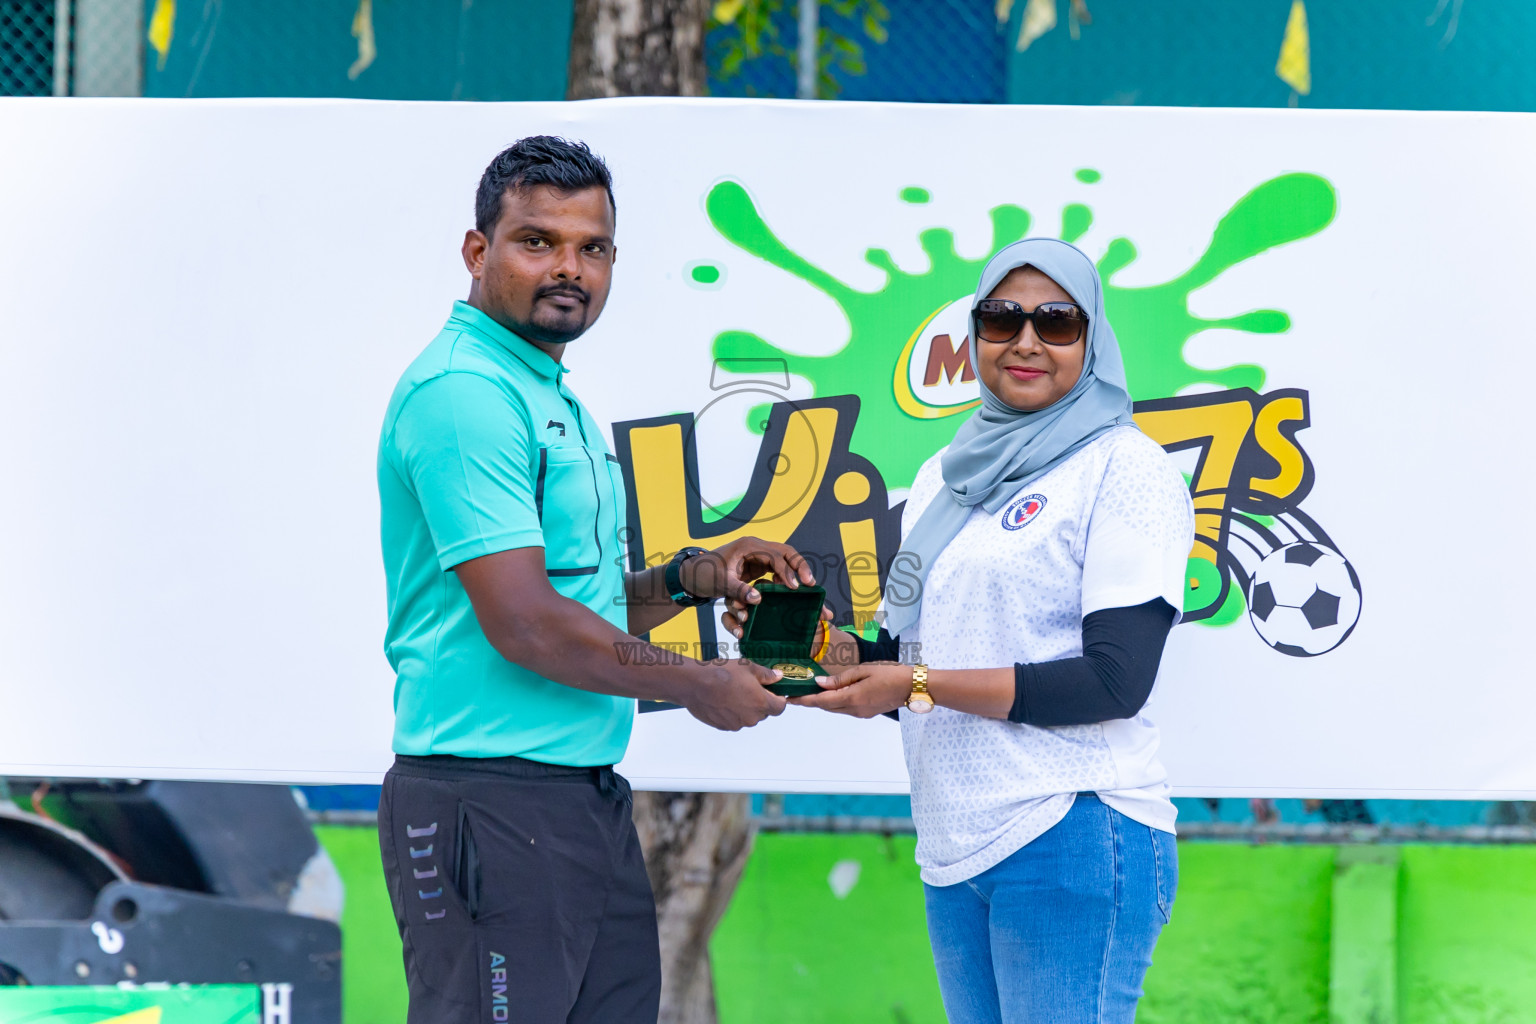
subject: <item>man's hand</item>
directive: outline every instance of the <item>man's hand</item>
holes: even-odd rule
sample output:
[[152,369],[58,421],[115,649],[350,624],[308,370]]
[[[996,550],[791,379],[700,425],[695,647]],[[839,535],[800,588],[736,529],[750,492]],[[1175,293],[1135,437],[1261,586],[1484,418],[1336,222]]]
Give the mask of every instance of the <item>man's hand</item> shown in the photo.
[[717,729],[725,731],[735,731],[758,724],[765,718],[781,714],[786,706],[786,699],[768,691],[766,687],[782,679],[782,673],[744,660],[709,666],[717,673],[715,677],[694,688],[683,704],[695,718]]
[[680,566],[680,578],[686,590],[696,597],[715,599],[723,597],[732,602],[744,605],[758,603],[762,597],[748,582],[770,573],[779,582],[791,587],[816,584],[815,577],[805,559],[790,545],[748,537],[744,537],[704,554],[689,559]]
[[865,718],[877,716],[904,706],[911,695],[913,672],[912,666],[889,662],[868,662],[857,665],[835,675],[816,678],[824,692],[791,699],[789,703]]
[[[689,557],[679,567],[679,579],[687,594],[708,600],[725,597],[732,606],[742,610],[761,601],[761,595],[749,582],[770,573],[777,582],[792,587],[815,584],[815,577],[805,559],[789,545],[745,536],[711,551]],[[631,635],[641,636],[674,617],[680,609],[671,600],[663,583],[667,567],[658,565],[645,570],[626,574],[627,629]]]

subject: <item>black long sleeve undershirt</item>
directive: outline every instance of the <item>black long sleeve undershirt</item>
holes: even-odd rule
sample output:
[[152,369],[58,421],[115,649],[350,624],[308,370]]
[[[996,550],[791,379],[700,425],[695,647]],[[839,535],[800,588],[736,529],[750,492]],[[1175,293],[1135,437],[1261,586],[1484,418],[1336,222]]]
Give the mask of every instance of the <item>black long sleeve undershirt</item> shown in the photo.
[[1087,724],[1133,717],[1145,705],[1156,679],[1160,659],[1175,616],[1175,609],[1160,597],[1138,606],[1105,609],[1085,615],[1082,630],[1083,656],[1015,666],[1015,700],[1008,720],[1040,726]]
[[859,635],[853,634],[858,650],[860,663],[875,661],[892,661],[899,660],[899,637],[891,637],[887,630],[881,627],[875,641],[870,641]]
[[[1160,597],[1138,606],[1104,609],[1085,616],[1082,629],[1084,655],[1047,662],[1015,665],[1015,699],[1007,720],[1039,726],[1087,724],[1132,717],[1145,705],[1156,679],[1160,659],[1175,616],[1175,609]],[[875,642],[856,637],[860,661],[897,660],[900,641],[882,629]]]

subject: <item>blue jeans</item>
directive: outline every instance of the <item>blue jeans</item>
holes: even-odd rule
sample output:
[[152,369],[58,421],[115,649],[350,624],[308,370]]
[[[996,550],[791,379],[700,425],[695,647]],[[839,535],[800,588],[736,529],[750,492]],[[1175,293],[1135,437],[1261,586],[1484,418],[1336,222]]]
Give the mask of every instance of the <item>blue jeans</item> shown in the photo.
[[927,918],[943,1001],[950,1024],[1131,1024],[1157,936],[1168,919],[1177,884],[1177,854],[1174,836],[1139,823],[1108,807],[1092,794],[1079,794],[1066,818],[1004,861],[967,881],[945,887],[925,886]]

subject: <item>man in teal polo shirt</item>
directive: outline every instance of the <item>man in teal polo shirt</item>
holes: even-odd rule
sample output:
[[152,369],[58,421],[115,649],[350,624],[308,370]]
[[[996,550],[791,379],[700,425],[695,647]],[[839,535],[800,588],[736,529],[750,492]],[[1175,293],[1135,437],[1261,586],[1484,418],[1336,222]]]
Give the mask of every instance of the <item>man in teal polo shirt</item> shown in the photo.
[[782,712],[785,701],[764,688],[780,675],[746,662],[704,663],[659,652],[621,658],[618,650],[686,607],[721,597],[756,601],[747,580],[768,572],[791,585],[815,582],[803,560],[788,546],[748,538],[710,553],[686,548],[666,566],[627,574],[620,530],[626,521],[624,481],[597,423],[568,387],[562,351],[597,320],[607,297],[615,255],[615,209],[608,169],[584,144],[543,136],[523,139],[496,157],[481,180],[462,254],[473,279],[467,302],[457,302],[445,327],[402,376],[386,412],[377,462],[389,611],[386,650],[395,671],[395,764],[386,777],[380,808],[380,845],[403,947],[410,993],[409,1022],[655,1022],[660,984],[654,904],[630,813],[628,785],[611,770],[626,750],[637,697],[671,701],[717,729],[740,729]]

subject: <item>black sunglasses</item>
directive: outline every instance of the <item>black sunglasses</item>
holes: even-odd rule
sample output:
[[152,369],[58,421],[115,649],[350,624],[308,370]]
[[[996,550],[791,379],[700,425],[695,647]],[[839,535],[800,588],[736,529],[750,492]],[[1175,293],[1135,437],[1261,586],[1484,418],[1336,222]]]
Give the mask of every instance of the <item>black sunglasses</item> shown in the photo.
[[1075,304],[1067,302],[1049,302],[1040,304],[1033,312],[1026,312],[1020,304],[1009,300],[987,298],[979,301],[972,311],[979,340],[996,343],[1010,343],[1021,333],[1026,322],[1033,322],[1036,334],[1043,343],[1058,346],[1069,346],[1084,337],[1088,320],[1086,313]]

